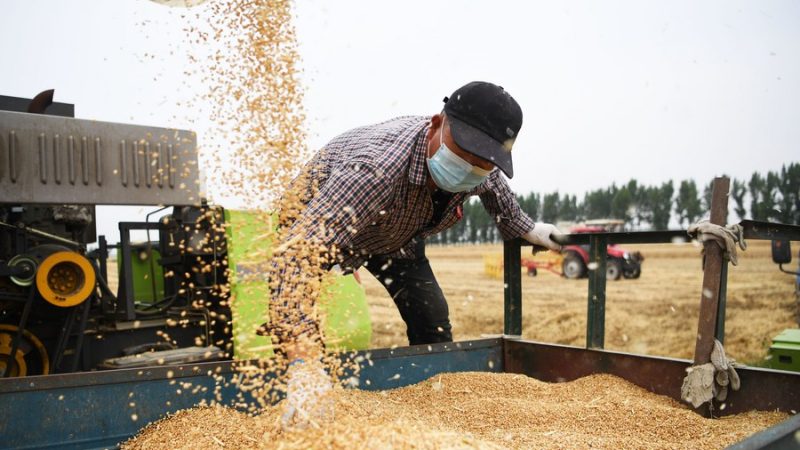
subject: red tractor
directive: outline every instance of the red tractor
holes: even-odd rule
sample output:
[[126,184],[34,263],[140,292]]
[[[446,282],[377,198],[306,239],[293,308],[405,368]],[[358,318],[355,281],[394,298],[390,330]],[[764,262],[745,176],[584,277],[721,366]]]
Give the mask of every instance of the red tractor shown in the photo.
[[[639,251],[630,252],[614,244],[609,244],[607,250],[606,279],[611,280],[617,280],[621,278],[632,279],[638,278],[641,274],[641,264],[644,258]],[[569,279],[579,279],[587,276],[589,267],[589,245],[569,245],[563,247],[562,254],[564,258],[562,264],[562,275]],[[589,221],[583,226],[575,227],[570,230],[571,233],[590,233],[620,231],[624,222],[613,220],[606,220],[602,221]]]

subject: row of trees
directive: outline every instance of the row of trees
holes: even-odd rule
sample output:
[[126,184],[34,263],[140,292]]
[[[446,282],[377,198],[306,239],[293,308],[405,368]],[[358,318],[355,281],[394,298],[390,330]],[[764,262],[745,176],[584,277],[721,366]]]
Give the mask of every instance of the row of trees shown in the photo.
[[[707,215],[710,208],[711,184],[698,186],[694,180],[685,180],[675,183],[671,180],[659,185],[643,185],[633,179],[620,186],[613,184],[609,187],[586,192],[580,201],[578,196],[556,192],[542,194],[533,192],[517,196],[521,208],[535,220],[552,223],[565,222],[578,222],[591,219],[611,218],[624,220],[628,229],[665,229],[675,225],[685,227]],[[800,163],[791,163],[774,172],[770,171],[766,175],[756,172],[747,180],[732,179],[729,205],[739,220],[746,218],[800,225]],[[430,239],[435,243],[462,243],[495,242],[501,239],[493,222],[476,198],[464,204],[464,218],[452,228]]]

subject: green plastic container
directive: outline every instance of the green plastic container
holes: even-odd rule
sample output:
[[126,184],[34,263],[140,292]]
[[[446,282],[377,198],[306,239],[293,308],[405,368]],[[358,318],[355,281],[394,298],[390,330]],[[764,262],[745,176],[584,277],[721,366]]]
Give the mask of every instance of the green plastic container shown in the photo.
[[[228,241],[228,263],[230,270],[233,321],[234,355],[235,359],[267,358],[273,355],[270,338],[256,335],[257,328],[268,320],[269,287],[267,277],[274,229],[277,222],[275,214],[256,211],[225,210]],[[364,289],[353,275],[337,275],[330,286],[323,292],[319,303],[322,327],[327,347],[332,349],[353,350],[368,349],[371,338],[372,328]]]
[[772,341],[769,351],[768,367],[775,369],[800,372],[800,329],[786,329],[775,337]]

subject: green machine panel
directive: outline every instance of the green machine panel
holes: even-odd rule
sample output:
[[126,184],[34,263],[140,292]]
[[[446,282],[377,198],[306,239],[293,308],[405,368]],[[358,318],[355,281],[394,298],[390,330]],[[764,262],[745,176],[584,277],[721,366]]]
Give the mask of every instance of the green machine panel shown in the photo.
[[768,364],[769,368],[800,372],[800,329],[786,329],[775,337],[772,341],[769,351],[770,358]]
[[[257,328],[268,320],[269,287],[267,277],[270,262],[272,241],[277,220],[274,214],[258,211],[225,210],[228,240],[228,261],[231,277],[231,306],[233,317],[234,355],[235,359],[269,358],[273,353],[270,338],[256,335]],[[372,330],[370,317],[364,289],[354,275],[333,275],[320,299],[321,323],[328,349],[360,350],[369,348]]]
[[[149,244],[145,242],[131,244],[131,253],[133,256],[131,260],[131,268],[134,298],[136,303],[150,305],[156,303],[164,298],[164,281],[163,268],[159,261],[161,257],[158,249],[158,242]],[[123,269],[122,252],[117,250],[117,265],[119,272],[119,279],[122,280],[124,276],[121,272]]]

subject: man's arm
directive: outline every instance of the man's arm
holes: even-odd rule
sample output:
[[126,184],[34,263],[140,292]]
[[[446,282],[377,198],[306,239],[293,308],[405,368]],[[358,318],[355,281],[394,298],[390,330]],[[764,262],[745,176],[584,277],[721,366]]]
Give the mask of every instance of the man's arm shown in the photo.
[[494,221],[504,240],[508,240],[523,236],[534,228],[534,222],[521,208],[515,196],[507,182],[496,169],[485,182],[485,189],[479,190],[479,196],[484,207]]
[[487,181],[486,188],[478,193],[485,209],[493,218],[504,240],[507,240],[520,237],[537,246],[545,247],[556,251],[560,250],[560,245],[551,240],[549,236],[560,233],[554,225],[546,223],[535,223],[521,208],[515,196],[507,182],[496,170]]

